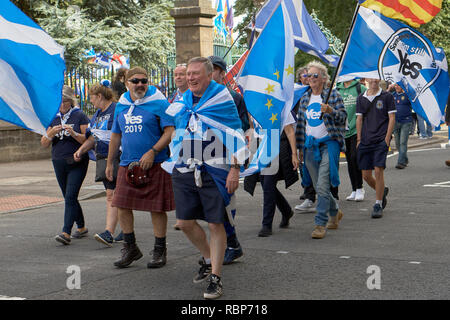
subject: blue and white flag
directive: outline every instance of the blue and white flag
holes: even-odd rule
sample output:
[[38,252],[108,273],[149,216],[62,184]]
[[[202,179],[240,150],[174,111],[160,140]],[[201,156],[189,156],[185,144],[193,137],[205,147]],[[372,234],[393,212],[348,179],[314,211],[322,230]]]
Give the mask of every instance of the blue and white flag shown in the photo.
[[245,174],[250,174],[260,171],[270,165],[272,161],[278,156],[280,137],[284,126],[293,122],[291,111],[293,106],[294,96],[294,79],[295,75],[294,68],[294,42],[292,26],[285,1],[281,0],[275,8],[265,27],[251,49],[237,80],[238,84],[242,87],[244,99],[248,110],[257,124],[256,133],[262,140]]
[[63,47],[59,45],[35,23],[8,0],[3,0],[0,9],[0,119],[43,135],[58,111],[62,100],[62,90],[64,83],[64,74],[65,68]]
[[[313,55],[321,59],[326,63],[332,66],[336,67],[339,60],[338,56],[325,54],[329,47],[329,43],[325,36],[309,14],[302,0],[284,0],[285,6],[288,12],[292,26],[295,47],[306,53]],[[268,0],[256,15],[255,29],[259,32],[263,29],[273,11],[278,4],[280,0]]]
[[448,67],[444,51],[440,48],[435,48],[427,38],[411,27],[396,20],[388,18],[379,13],[360,6],[357,18],[342,65],[340,76],[350,76],[381,79],[390,82],[399,84],[408,96],[415,112],[435,126],[439,125],[444,112],[449,92],[449,82]]

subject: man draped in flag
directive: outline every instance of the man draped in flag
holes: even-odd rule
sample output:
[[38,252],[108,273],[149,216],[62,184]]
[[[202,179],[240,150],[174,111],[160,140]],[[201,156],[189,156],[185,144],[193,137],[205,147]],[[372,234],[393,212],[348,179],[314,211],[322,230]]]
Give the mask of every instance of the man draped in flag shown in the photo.
[[63,47],[60,46],[34,22],[9,1],[4,0],[0,7],[0,119],[43,135],[57,113],[62,100],[62,91],[64,83],[64,72],[65,68]]
[[[204,294],[204,299],[218,299],[223,293],[220,275],[226,247],[226,233],[224,227],[225,220],[233,223],[231,210],[234,210],[234,193],[239,185],[239,173],[248,153],[238,113],[232,97],[227,88],[212,80],[213,66],[209,59],[201,57],[190,59],[187,68],[187,77],[189,88],[184,94],[182,100],[171,104],[165,113],[175,118],[176,134],[171,143],[171,158],[164,163],[164,168],[172,174],[176,208],[177,223],[188,238],[198,249],[203,256],[198,273],[193,279],[193,283],[201,283],[209,277],[210,282]],[[210,242],[208,243],[205,232],[197,222],[196,219],[207,220],[210,233]]]
[[406,93],[416,113],[434,126],[439,126],[443,114],[449,91],[449,85],[448,66],[444,51],[440,48],[435,48],[427,38],[412,28],[398,21],[391,19],[364,7],[360,7],[358,13],[343,61],[340,76],[351,76],[381,79],[393,83],[398,83]]

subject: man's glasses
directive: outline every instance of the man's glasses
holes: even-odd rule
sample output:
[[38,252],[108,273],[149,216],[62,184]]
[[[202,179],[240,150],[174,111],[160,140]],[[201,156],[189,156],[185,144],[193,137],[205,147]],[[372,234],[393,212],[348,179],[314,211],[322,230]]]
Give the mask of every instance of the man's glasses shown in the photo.
[[310,77],[318,78],[319,76],[319,74],[315,73],[313,74],[308,74],[305,76]]
[[136,78],[135,78],[128,80],[128,81],[134,84],[139,84],[140,81],[142,84],[146,84],[148,83],[148,79],[146,78],[140,79]]
[[308,74],[304,73],[306,74],[302,74],[301,77],[306,78],[308,77]]

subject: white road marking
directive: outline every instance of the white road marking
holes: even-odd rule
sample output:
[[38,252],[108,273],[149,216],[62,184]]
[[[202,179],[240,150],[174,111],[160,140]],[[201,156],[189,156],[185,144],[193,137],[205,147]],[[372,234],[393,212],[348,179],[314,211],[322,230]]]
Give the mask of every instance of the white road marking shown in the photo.
[[26,300],[26,298],[18,297],[14,297],[4,296],[0,295],[0,300]]

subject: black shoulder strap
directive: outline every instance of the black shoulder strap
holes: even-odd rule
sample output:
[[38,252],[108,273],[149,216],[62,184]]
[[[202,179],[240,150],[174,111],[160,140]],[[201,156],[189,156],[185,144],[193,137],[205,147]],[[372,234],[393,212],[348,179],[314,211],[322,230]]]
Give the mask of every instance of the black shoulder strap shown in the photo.
[[358,95],[359,96],[362,92],[362,90],[361,83],[358,81],[356,88]]

